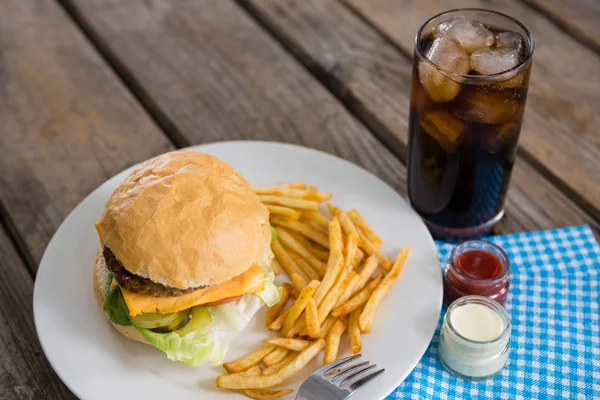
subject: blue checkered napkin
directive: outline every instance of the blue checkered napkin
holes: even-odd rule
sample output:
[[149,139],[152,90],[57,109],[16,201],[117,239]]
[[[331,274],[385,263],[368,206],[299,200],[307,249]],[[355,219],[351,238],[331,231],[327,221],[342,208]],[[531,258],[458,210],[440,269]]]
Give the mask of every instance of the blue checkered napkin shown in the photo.
[[[437,356],[439,326],[428,349],[411,374],[387,399],[521,399],[554,398],[577,399],[600,399],[600,329],[599,312],[600,249],[588,225],[563,229],[492,237],[487,238],[507,251],[511,261],[512,276],[510,290],[506,305],[512,323],[511,350],[508,364],[502,372],[493,379],[477,382],[460,380],[445,370]],[[454,245],[439,242],[438,247],[440,260],[445,263]]]

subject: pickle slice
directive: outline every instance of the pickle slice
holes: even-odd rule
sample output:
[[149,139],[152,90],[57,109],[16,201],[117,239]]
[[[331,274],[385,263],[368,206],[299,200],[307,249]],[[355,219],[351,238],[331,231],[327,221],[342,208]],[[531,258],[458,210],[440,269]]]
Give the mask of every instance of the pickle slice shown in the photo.
[[212,323],[212,318],[209,313],[207,307],[203,306],[196,306],[191,309],[191,318],[189,322],[182,328],[175,331],[175,333],[179,334],[180,336],[184,336],[192,332],[198,331],[202,331]]
[[177,329],[190,313],[190,309],[182,311],[164,314],[160,313],[145,313],[132,317],[131,318],[134,324],[140,328],[151,329],[162,333]]

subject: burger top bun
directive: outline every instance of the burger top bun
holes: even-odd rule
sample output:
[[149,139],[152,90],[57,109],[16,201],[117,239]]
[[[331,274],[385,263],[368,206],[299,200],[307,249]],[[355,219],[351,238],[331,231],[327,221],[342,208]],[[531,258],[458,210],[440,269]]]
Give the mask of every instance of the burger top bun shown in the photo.
[[109,248],[124,267],[130,272],[167,286],[183,289],[194,287],[215,285],[228,280],[244,272],[253,264],[261,264],[265,245],[270,241],[269,212],[261,203],[248,182],[228,164],[210,155],[191,151],[177,151],[164,154],[140,164],[115,190],[106,204],[100,223],[103,244]]

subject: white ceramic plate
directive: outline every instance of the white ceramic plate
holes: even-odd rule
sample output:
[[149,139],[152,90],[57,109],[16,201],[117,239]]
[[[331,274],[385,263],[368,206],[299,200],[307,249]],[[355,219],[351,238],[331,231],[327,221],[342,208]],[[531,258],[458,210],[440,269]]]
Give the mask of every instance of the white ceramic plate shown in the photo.
[[[104,183],[76,207],[61,225],[50,242],[39,267],[34,289],[34,315],[37,332],[45,354],[58,375],[73,392],[82,399],[153,399],[157,398],[210,400],[243,399],[241,395],[215,388],[215,377],[224,372],[220,366],[205,365],[194,369],[168,360],[163,353],[152,347],[127,340],[113,329],[97,307],[92,288],[92,267],[99,242],[94,227],[110,194],[131,170],[127,169]],[[355,394],[354,400],[383,398],[402,382],[418,362],[428,346],[437,323],[442,301],[442,279],[435,246],[425,226],[403,198],[375,176],[346,161],[318,151],[291,145],[263,142],[225,142],[194,147],[190,149],[212,154],[229,163],[254,185],[266,185],[303,180],[333,193],[333,202],[344,208],[358,208],[384,240],[382,252],[393,259],[403,246],[412,245],[412,251],[398,281],[379,308],[371,333],[363,337],[363,357],[387,370],[364,391]],[[262,340],[274,335],[264,326],[265,307],[234,342],[226,358],[230,361],[259,347]],[[297,389],[308,374],[320,365],[321,355],[285,386]],[[343,353],[349,356],[348,346],[344,344]]]

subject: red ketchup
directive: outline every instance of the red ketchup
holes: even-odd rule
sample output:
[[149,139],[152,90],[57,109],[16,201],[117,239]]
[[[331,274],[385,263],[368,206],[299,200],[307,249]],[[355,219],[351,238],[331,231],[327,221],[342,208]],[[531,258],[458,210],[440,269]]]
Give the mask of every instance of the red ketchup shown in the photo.
[[507,255],[501,248],[489,242],[478,240],[473,240],[458,245],[453,251],[444,270],[444,302],[448,307],[454,300],[467,295],[479,295],[488,297],[504,305],[508,293],[510,273],[510,263]]

